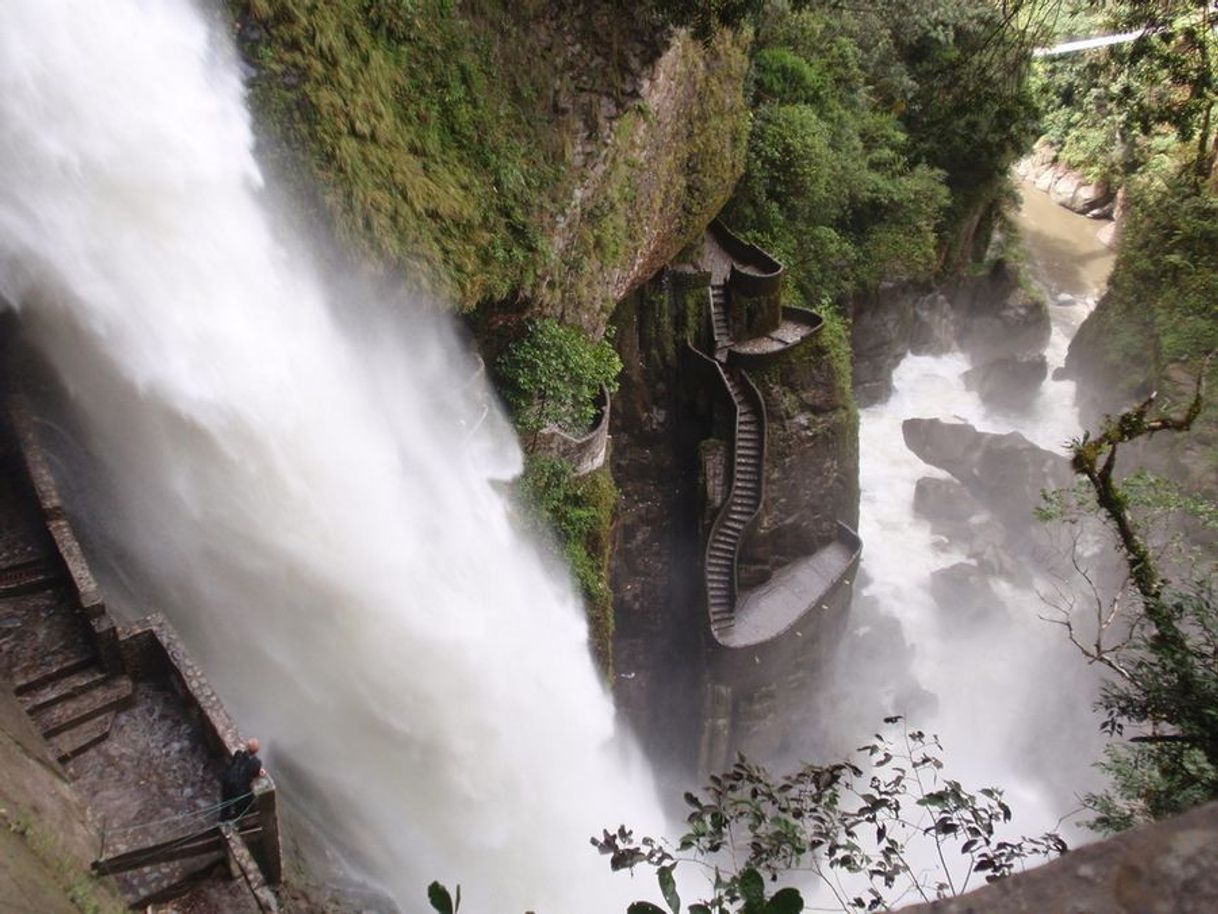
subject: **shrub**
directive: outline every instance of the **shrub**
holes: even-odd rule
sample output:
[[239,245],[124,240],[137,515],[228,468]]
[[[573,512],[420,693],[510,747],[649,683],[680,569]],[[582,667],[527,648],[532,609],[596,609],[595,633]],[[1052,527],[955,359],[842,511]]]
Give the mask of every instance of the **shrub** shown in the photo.
[[622,362],[606,340],[593,341],[577,328],[564,325],[551,317],[527,322],[524,334],[507,348],[496,364],[500,385],[518,428],[525,435],[534,434],[542,428],[554,425],[574,434],[586,433],[596,416],[596,399],[602,386],[614,392]]

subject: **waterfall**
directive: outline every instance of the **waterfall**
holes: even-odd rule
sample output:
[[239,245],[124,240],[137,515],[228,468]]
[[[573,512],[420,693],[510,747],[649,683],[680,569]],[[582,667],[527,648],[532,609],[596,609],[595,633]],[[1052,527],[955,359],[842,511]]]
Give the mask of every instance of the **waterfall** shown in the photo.
[[306,259],[286,242],[267,211],[238,69],[220,22],[210,23],[185,0],[8,0],[0,6],[0,295],[19,308],[23,325],[54,366],[82,423],[78,513],[89,537],[122,557],[136,593],[172,618],[247,734],[263,737],[272,774],[362,872],[409,910],[420,910],[428,881],[463,882],[470,908],[508,912],[620,910],[632,887],[589,848],[588,835],[622,821],[657,827],[650,777],[615,728],[611,702],[589,657],[585,621],[569,580],[552,572],[517,532],[496,482],[520,470],[520,452],[499,417],[472,429],[471,365],[443,318],[355,299],[333,302]]

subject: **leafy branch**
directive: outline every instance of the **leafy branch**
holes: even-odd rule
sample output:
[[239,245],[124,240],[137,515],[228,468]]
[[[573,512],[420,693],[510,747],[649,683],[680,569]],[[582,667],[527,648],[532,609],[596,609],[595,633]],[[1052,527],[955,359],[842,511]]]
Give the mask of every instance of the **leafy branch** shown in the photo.
[[[1056,833],[1010,841],[998,834],[1012,815],[999,790],[985,787],[974,794],[943,774],[942,748],[937,738],[906,727],[898,740],[875,734],[874,741],[856,750],[856,758],[828,765],[805,764],[791,774],[776,778],[766,768],[741,758],[728,772],[712,776],[701,794],[687,793],[687,830],[675,843],[647,836],[637,839],[625,825],[591,840],[616,871],[644,865],[655,870],[661,895],[672,914],[682,911],[674,874],[678,866],[692,864],[708,873],[711,894],[686,908],[687,914],[786,914],[804,910],[803,893],[789,885],[767,895],[766,886],[793,872],[807,872],[832,895],[842,912],[882,911],[911,894],[928,901],[965,891],[974,876],[992,882],[1019,869],[1028,858],[1061,854],[1067,846]],[[639,901],[629,907],[628,914],[665,914],[655,903]],[[938,866],[924,871],[913,861],[932,850]],[[884,723],[899,724],[902,718],[890,717]]]

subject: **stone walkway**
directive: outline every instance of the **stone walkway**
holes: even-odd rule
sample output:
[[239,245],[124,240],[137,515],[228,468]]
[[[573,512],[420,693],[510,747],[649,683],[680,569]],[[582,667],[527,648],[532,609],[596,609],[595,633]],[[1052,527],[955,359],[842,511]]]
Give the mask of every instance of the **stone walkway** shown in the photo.
[[[0,680],[13,685],[27,714],[58,754],[100,837],[98,857],[199,831],[217,820],[216,812],[198,813],[217,804],[220,761],[206,751],[196,711],[181,697],[149,680],[137,682],[103,670],[83,615],[75,609],[72,586],[57,556],[7,420],[0,417]],[[115,877],[128,902],[140,902],[190,876],[201,882],[180,899],[156,910],[225,914],[257,914],[258,906],[243,885],[230,881],[222,853],[206,857],[153,866]]]
[[728,647],[743,647],[761,643],[785,632],[812,608],[824,611],[829,607],[822,602],[818,608],[816,602],[825,600],[828,593],[850,566],[856,555],[847,543],[837,540],[811,555],[791,563],[776,572],[769,581],[749,591],[737,605],[734,626],[722,641]]
[[778,327],[768,334],[732,344],[730,350],[748,355],[760,355],[781,351],[815,332],[819,327],[815,325],[784,318]]

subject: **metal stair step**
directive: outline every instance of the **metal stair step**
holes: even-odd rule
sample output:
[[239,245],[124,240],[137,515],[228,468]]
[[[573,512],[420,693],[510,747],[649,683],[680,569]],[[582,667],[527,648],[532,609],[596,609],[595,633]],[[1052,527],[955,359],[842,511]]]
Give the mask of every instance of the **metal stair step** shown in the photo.
[[58,704],[34,716],[34,721],[45,737],[51,737],[64,732],[86,721],[130,704],[134,695],[133,684],[127,676],[115,676],[108,678],[90,690]]

